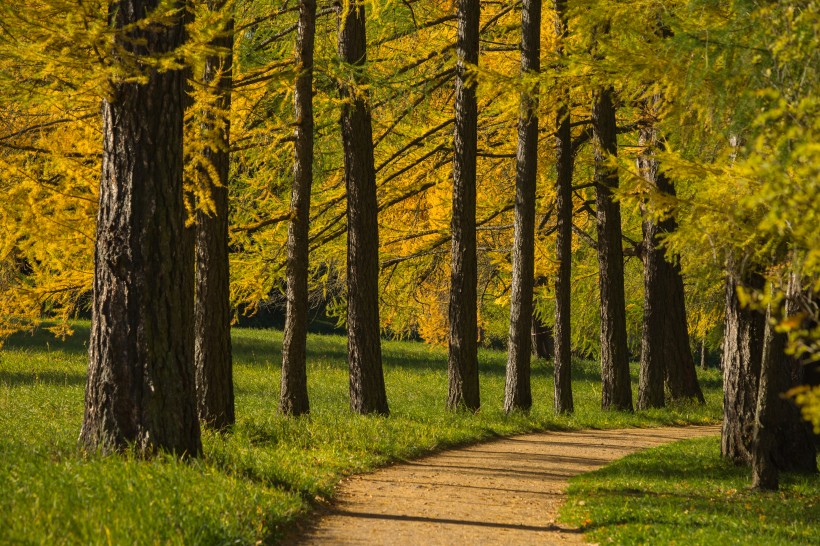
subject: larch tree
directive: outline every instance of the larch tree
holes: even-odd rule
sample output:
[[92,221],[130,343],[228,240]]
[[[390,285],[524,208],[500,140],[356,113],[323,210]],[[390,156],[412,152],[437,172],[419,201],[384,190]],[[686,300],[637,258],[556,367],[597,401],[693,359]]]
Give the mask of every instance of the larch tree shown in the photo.
[[[512,254],[513,267],[511,293],[510,330],[508,348],[504,408],[507,413],[517,409],[527,410],[533,405],[530,381],[531,334],[533,307],[535,214],[538,134],[538,89],[534,86],[522,91],[520,101],[516,171],[514,238]],[[524,0],[522,10],[521,73],[524,78],[540,72],[541,0]]]
[[350,376],[350,403],[352,411],[362,414],[376,413],[385,414],[389,413],[384,381],[381,354],[379,311],[379,282],[377,202],[371,115],[365,94],[360,87],[360,72],[366,64],[366,46],[365,9],[363,4],[352,1],[337,6],[339,31],[338,38],[338,53],[348,70],[347,79],[340,83],[340,93],[342,100],[341,128],[344,154],[344,175],[347,193],[347,310],[348,356]]
[[186,234],[183,188],[183,110],[185,102],[185,72],[178,66],[159,66],[182,45],[185,35],[181,2],[163,3],[141,0],[124,0],[111,7],[110,23],[116,30],[112,59],[127,71],[138,70],[142,77],[113,80],[103,106],[103,156],[97,225],[90,356],[80,443],[88,450],[119,451],[131,447],[145,457],[161,449],[181,455],[198,456],[201,452],[200,429],[197,415],[193,358],[193,314],[194,278],[192,238]]
[[206,55],[202,84],[209,88],[205,94],[213,97],[202,128],[205,144],[202,154],[206,165],[198,173],[208,188],[211,211],[198,210],[196,214],[195,257],[196,267],[194,319],[195,325],[194,360],[199,419],[206,425],[218,429],[224,429],[234,424],[235,416],[231,342],[231,312],[228,238],[229,234],[229,212],[228,193],[230,162],[230,120],[233,50],[233,17],[227,10],[234,9],[224,0],[209,0],[206,5],[211,12],[225,18],[224,28],[209,44],[219,52]]
[[[574,409],[571,379],[571,284],[572,258],[572,222],[573,210],[572,187],[574,161],[569,106],[569,95],[567,87],[561,87],[556,114],[555,148],[556,156],[556,200],[555,204],[557,221],[556,230],[556,259],[558,263],[558,271],[554,279],[555,301],[554,350],[554,408],[556,413],[572,413]],[[566,32],[567,19],[566,14],[567,0],[555,0],[555,33],[559,44],[557,52],[559,59],[563,54],[563,48],[560,44]]]
[[604,87],[595,92],[592,114],[593,137],[595,160],[595,178],[601,320],[600,333],[600,350],[602,381],[602,409],[632,411],[632,396],[628,360],[624,286],[624,271],[620,204],[614,199],[613,190],[618,189],[619,181],[617,169],[607,163],[608,159],[617,155],[617,131],[612,87]]
[[453,409],[462,407],[475,412],[480,408],[480,397],[477,352],[477,268],[476,245],[476,171],[477,149],[477,96],[475,79],[470,74],[471,67],[478,66],[480,6],[479,0],[460,0],[457,7],[458,23],[456,79],[452,214],[451,276],[449,302],[449,339],[447,407]]
[[306,367],[306,347],[308,312],[309,219],[311,186],[313,177],[313,73],[316,6],[315,0],[301,0],[299,4],[299,16],[296,48],[299,71],[294,85],[295,145],[290,223],[288,229],[287,281],[286,286],[287,306],[282,351],[282,369],[279,408],[282,413],[293,415],[301,415],[309,412]]

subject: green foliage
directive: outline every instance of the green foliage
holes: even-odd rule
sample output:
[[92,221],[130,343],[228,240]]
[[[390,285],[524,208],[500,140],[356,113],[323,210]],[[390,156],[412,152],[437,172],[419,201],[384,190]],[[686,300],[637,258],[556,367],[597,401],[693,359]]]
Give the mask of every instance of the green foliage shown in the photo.
[[718,438],[706,438],[678,442],[631,455],[594,472],[570,479],[569,499],[561,513],[561,520],[578,526],[593,539],[618,544],[673,544],[681,542],[700,545],[725,544],[808,544],[817,542],[817,528],[820,523],[820,481],[815,477],[787,475],[782,478],[780,492],[761,494],[749,489],[748,470],[721,459]]
[[713,371],[701,377],[708,405],[682,405],[663,410],[633,413],[601,412],[597,363],[578,361],[574,363],[576,412],[572,417],[554,417],[552,410],[552,369],[543,361],[534,361],[534,410],[529,414],[505,415],[502,408],[506,354],[498,351],[480,351],[484,406],[478,415],[446,411],[446,352],[419,343],[384,342],[386,382],[392,410],[390,418],[357,416],[349,412],[345,338],[334,336],[310,336],[308,370],[312,413],[308,418],[288,419],[276,414],[281,356],[281,332],[237,329],[233,336],[238,422],[233,432],[223,435],[207,432],[203,438],[205,458],[183,464],[165,456],[148,462],[126,457],[81,456],[75,442],[82,418],[88,324],[72,324],[77,333],[60,343],[44,333],[13,336],[0,355],[0,527],[6,540],[37,543],[250,543],[274,538],[316,504],[331,497],[335,486],[344,475],[456,445],[532,430],[714,423],[720,417],[720,377]]

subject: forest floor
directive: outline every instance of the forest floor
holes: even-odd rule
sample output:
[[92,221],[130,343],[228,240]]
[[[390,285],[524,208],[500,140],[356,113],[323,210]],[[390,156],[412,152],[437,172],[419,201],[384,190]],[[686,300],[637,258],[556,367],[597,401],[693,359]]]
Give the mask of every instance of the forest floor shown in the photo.
[[297,542],[305,544],[585,544],[579,529],[558,525],[556,521],[559,509],[566,499],[565,490],[571,477],[594,470],[636,451],[679,440],[719,434],[719,425],[640,429],[592,430],[527,434],[442,452],[438,454],[394,465],[369,474],[353,476],[340,485],[335,501],[298,532],[301,536]]

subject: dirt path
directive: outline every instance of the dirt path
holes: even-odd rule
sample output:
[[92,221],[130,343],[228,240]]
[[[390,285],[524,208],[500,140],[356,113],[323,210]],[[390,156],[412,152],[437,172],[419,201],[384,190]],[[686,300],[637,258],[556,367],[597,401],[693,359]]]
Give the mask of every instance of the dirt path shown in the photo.
[[649,447],[687,438],[719,434],[719,426],[704,427],[632,429],[601,431],[555,432],[523,435],[450,451],[350,478],[340,488],[337,501],[302,539],[301,544],[562,544],[583,544],[583,536],[576,530],[554,525],[569,477],[593,470],[630,453]]

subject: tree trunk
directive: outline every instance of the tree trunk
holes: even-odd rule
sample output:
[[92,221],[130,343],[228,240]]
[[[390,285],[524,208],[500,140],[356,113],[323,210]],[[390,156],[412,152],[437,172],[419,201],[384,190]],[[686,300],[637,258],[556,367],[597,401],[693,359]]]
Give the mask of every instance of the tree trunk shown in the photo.
[[701,340],[700,357],[700,368],[703,370],[707,370],[708,368],[706,356],[706,342],[705,338]]
[[[553,337],[553,331],[551,327],[540,319],[534,311],[532,318],[531,336],[532,338],[532,352],[534,356],[547,360],[552,357],[554,348]],[[537,279],[534,286],[539,286],[541,282]],[[546,278],[543,278],[543,282],[546,282]]]
[[312,91],[316,4],[315,0],[301,0],[297,39],[297,61],[300,71],[294,84],[294,99],[296,126],[294,133],[295,139],[294,178],[291,200],[291,217],[288,231],[287,286],[287,312],[283,338],[281,383],[279,409],[283,414],[300,415],[309,413],[306,367],[306,346],[308,311],[309,221],[313,155],[313,108]]
[[477,271],[475,214],[476,210],[477,107],[476,82],[467,78],[468,65],[478,65],[480,1],[476,0],[460,0],[457,13],[458,21],[455,115],[452,219],[451,282],[449,309],[450,326],[448,368],[448,392],[447,407],[451,409],[462,407],[475,412],[480,408],[480,400],[477,355]]
[[[670,263],[657,236],[670,233],[678,229],[674,218],[666,218],[656,221],[646,211],[643,223],[644,309],[638,407],[642,409],[664,406],[664,379],[671,399],[696,399],[703,404],[704,400],[697,378],[694,361],[690,347],[685,306],[684,287],[679,265]],[[645,151],[637,160],[639,171],[646,182],[655,191],[672,196],[676,194],[671,181],[660,171],[655,151],[658,145],[657,129],[654,124],[656,103],[660,100],[655,98],[644,106],[648,123],[640,130],[639,145],[645,146]]]
[[[347,250],[347,281],[348,297],[347,312],[348,354],[350,377],[350,402],[352,411],[362,414],[374,413],[389,414],[384,381],[381,356],[378,290],[379,286],[377,202],[371,117],[365,98],[357,87],[354,74],[354,81],[343,81],[340,86],[340,95],[343,101],[341,118],[347,198],[348,237]],[[342,5],[337,6],[339,21],[338,51],[342,60],[350,65],[365,66],[366,60],[365,10],[363,4],[349,3],[346,14]]]
[[612,101],[612,87],[596,91],[592,114],[593,138],[594,142],[598,248],[600,280],[601,323],[602,409],[610,409],[632,411],[632,396],[628,362],[625,309],[623,256],[621,237],[621,221],[620,206],[613,198],[612,190],[619,186],[618,170],[605,164],[608,157],[617,155],[617,143],[615,111]]
[[[799,364],[785,353],[787,339],[785,334],[776,332],[770,305],[766,318],[752,451],[753,487],[763,490],[776,490],[778,486],[778,471],[810,473],[817,473],[816,452],[812,436],[798,409],[783,394],[799,383],[795,373]],[[790,305],[799,290],[792,281],[786,308],[787,315],[791,317],[794,310]]]
[[[518,135],[514,233],[509,350],[508,354],[504,408],[507,413],[517,409],[528,410],[532,405],[532,398],[530,380],[531,335],[533,300],[535,216],[538,129],[538,96],[533,89],[521,92]],[[540,72],[540,40],[541,0],[523,0],[522,16],[521,69],[522,76]]]
[[[564,91],[556,113],[556,203],[557,221],[556,244],[556,258],[559,264],[555,284],[554,367],[554,408],[556,413],[572,413],[574,409],[571,379],[571,292],[572,244],[572,215],[573,211],[572,188],[574,161],[572,150],[568,92]],[[556,13],[555,31],[559,41],[563,39],[566,23],[566,0],[556,0],[554,4]],[[563,55],[563,48],[559,45],[558,56]]]
[[[103,103],[103,155],[96,237],[93,314],[84,418],[79,442],[87,449],[104,452],[121,451],[131,447],[142,457],[163,449],[187,457],[201,454],[200,429],[197,414],[193,358],[193,318],[194,279],[192,238],[186,235],[183,193],[183,131],[184,73],[178,69],[161,72],[145,67],[146,78],[143,82],[112,83],[111,93]],[[123,0],[110,13],[110,25],[121,32],[117,35],[115,55],[141,57],[172,52],[184,42],[184,28],[180,13],[173,16],[167,26],[155,24],[144,27],[136,25],[158,6],[156,1]]]
[[[219,429],[224,429],[234,424],[235,418],[230,329],[231,320],[228,245],[228,192],[230,159],[229,144],[230,126],[229,116],[231,101],[232,74],[233,24],[232,18],[221,36],[213,40],[212,45],[226,50],[222,55],[209,55],[205,62],[204,82],[215,86],[217,95],[215,105],[224,115],[216,121],[211,115],[207,129],[214,134],[215,143],[204,150],[204,154],[211,164],[219,179],[209,183],[215,214],[196,213],[196,283],[194,311],[195,326],[194,359],[199,419],[206,425]],[[208,8],[215,12],[224,9],[225,0],[211,0]]]
[[[765,318],[762,313],[741,307],[737,294],[737,287],[740,281],[731,259],[727,273],[724,339],[722,356],[724,393],[724,416],[721,443],[721,455],[737,464],[749,465],[752,461],[751,450],[764,338]],[[745,277],[747,286],[754,289],[763,289],[763,277],[756,273],[747,273]]]

